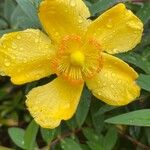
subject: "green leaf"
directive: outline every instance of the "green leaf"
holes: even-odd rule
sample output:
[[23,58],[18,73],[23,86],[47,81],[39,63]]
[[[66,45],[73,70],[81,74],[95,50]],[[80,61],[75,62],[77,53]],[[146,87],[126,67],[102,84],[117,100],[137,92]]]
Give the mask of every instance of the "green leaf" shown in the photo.
[[106,104],[107,105],[103,105],[96,113],[97,114],[93,114],[96,116],[103,115],[103,114],[117,108],[119,108],[115,106],[111,106]]
[[6,147],[0,146],[0,150],[13,150],[15,149],[11,149]]
[[150,14],[149,16],[150,12],[150,3],[148,2],[146,3],[144,3],[144,4],[141,8],[137,13],[136,15],[141,19],[144,24],[146,24],[150,18]]
[[143,89],[147,91],[150,91],[150,75],[148,75],[140,74],[139,78],[137,80],[137,84]]
[[63,150],[82,150],[79,144],[72,139],[68,138],[66,138],[66,139],[61,141],[61,146]]
[[77,123],[79,127],[82,126],[82,125],[84,122],[86,118],[90,107],[91,97],[91,93],[89,91],[85,86],[84,89],[85,90],[83,90],[79,105],[77,109],[77,111],[75,115]]
[[75,116],[72,117],[72,118],[67,121],[66,122],[66,123],[71,130],[73,130],[78,127],[78,126]]
[[87,146],[89,145],[83,144],[79,145],[81,146],[82,150],[92,150]]
[[88,139],[87,143],[88,145],[91,149],[92,150],[105,150],[103,149],[104,147],[103,148],[104,141],[104,137],[100,134],[99,136],[94,132],[95,131],[90,128],[87,128],[83,130],[84,136]]
[[11,16],[11,27],[15,29],[18,28],[24,29],[28,28],[32,28],[36,27],[35,22],[28,17],[21,8],[20,6],[17,6],[15,10],[13,12]]
[[4,29],[8,27],[8,23],[3,19],[0,18],[0,29]]
[[30,19],[31,20],[35,23],[35,26],[40,27],[39,19],[38,18],[38,14],[37,16],[38,12],[36,8],[30,0],[16,0],[19,6],[21,7],[24,12]]
[[142,58],[143,57],[138,54],[134,52],[129,52],[127,53],[117,54],[118,57],[129,63],[133,64],[138,67],[140,68],[147,73],[150,74],[150,68],[149,65],[150,67],[150,62],[149,61]]
[[118,124],[128,125],[141,126],[150,126],[150,109],[144,109],[140,110],[134,111],[120,115],[110,118],[104,121],[107,123]]
[[118,2],[118,0],[99,0],[99,1],[95,3],[90,7],[90,12],[91,10],[92,16],[93,16],[98,13],[101,13],[108,9]]
[[52,129],[47,129],[41,128],[41,133],[42,137],[45,142],[50,143],[53,139],[55,135],[56,131],[56,129],[50,130]]
[[5,0],[4,7],[4,15],[7,20],[10,21],[10,17],[11,17],[13,10],[14,12],[15,6],[16,6],[15,1],[11,0]]
[[24,149],[25,148],[24,145],[24,137],[25,131],[23,129],[19,128],[11,127],[13,128],[9,128],[8,130],[8,133],[13,142],[19,147]]
[[28,126],[25,132],[24,140],[25,148],[28,150],[33,150],[35,148],[36,142],[36,137],[38,132],[39,126],[36,124],[34,120],[28,125]]
[[113,127],[109,129],[105,137],[104,144],[104,150],[112,150],[115,145],[117,141],[117,132],[116,128]]

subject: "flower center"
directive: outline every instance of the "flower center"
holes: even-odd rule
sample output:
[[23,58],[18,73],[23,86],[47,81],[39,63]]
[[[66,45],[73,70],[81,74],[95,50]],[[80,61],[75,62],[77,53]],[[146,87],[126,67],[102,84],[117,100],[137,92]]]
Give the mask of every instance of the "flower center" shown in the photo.
[[71,64],[75,66],[81,66],[82,67],[84,63],[85,59],[85,57],[83,53],[79,51],[74,51],[76,52],[71,53],[70,58]]
[[56,55],[52,61],[51,66],[55,73],[59,76],[61,76],[72,83],[81,83],[85,80],[92,77],[101,70],[102,66],[101,47],[99,43],[94,39],[83,40],[80,36],[76,35],[68,35],[70,36],[65,36],[61,41],[56,53]]

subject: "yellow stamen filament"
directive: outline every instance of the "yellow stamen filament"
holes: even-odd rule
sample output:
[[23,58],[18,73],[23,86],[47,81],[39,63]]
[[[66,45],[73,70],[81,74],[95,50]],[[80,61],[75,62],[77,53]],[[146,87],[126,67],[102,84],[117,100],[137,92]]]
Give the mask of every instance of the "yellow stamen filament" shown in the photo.
[[90,39],[86,42],[84,42],[82,38],[76,35],[70,35],[65,37],[64,37],[61,42],[55,57],[52,61],[52,68],[57,75],[62,77],[72,83],[78,84],[83,82],[86,79],[92,78],[93,76],[101,70],[102,66],[101,47],[99,43],[94,39]]

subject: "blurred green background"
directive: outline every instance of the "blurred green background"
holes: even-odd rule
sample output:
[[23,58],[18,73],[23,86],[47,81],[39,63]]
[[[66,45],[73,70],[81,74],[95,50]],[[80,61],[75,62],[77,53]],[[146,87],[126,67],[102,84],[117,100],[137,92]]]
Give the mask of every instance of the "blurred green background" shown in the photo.
[[[53,130],[43,129],[38,126],[34,121],[27,110],[25,104],[25,96],[32,88],[49,82],[54,77],[45,78],[41,80],[20,86],[16,86],[11,83],[8,77],[0,77],[0,150],[45,150],[124,150],[150,150],[150,1],[138,0],[84,0],[84,1],[91,11],[91,19],[94,19],[112,6],[119,2],[124,2],[128,9],[130,9],[144,22],[144,31],[142,41],[134,50],[134,51],[117,55],[117,56],[131,65],[140,75],[137,82],[142,88],[141,95],[135,102],[123,107],[115,107],[107,105],[98,100],[88,91],[86,87],[84,88],[79,106],[77,112],[71,120],[63,122],[59,127]],[[0,37],[6,33],[23,30],[29,28],[35,28],[42,29],[42,28],[37,15],[40,0],[0,0]]]

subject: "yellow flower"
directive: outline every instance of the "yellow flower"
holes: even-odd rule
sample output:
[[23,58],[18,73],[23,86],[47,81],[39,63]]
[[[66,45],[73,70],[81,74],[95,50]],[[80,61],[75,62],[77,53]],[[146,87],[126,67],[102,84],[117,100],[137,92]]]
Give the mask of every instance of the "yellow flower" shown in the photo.
[[97,98],[111,105],[126,105],[140,95],[140,89],[135,81],[139,75],[127,64],[116,57],[109,55],[121,52],[125,52],[135,47],[140,42],[143,30],[143,24],[131,11],[126,9],[125,5],[121,3],[108,10],[100,16],[94,21],[89,21],[90,14],[88,9],[85,5],[82,0],[43,0],[40,5],[39,10],[39,17],[42,24],[48,35],[47,35],[36,29],[28,29],[24,31],[11,33],[4,35],[0,40],[0,71],[2,75],[7,75],[11,77],[11,81],[15,84],[22,84],[43,78],[52,74],[56,73],[58,77],[48,84],[32,89],[27,96],[26,104],[31,114],[37,123],[46,128],[54,128],[58,126],[62,120],[67,120],[72,117],[75,112],[79,102],[84,83],[85,82],[88,87]]

